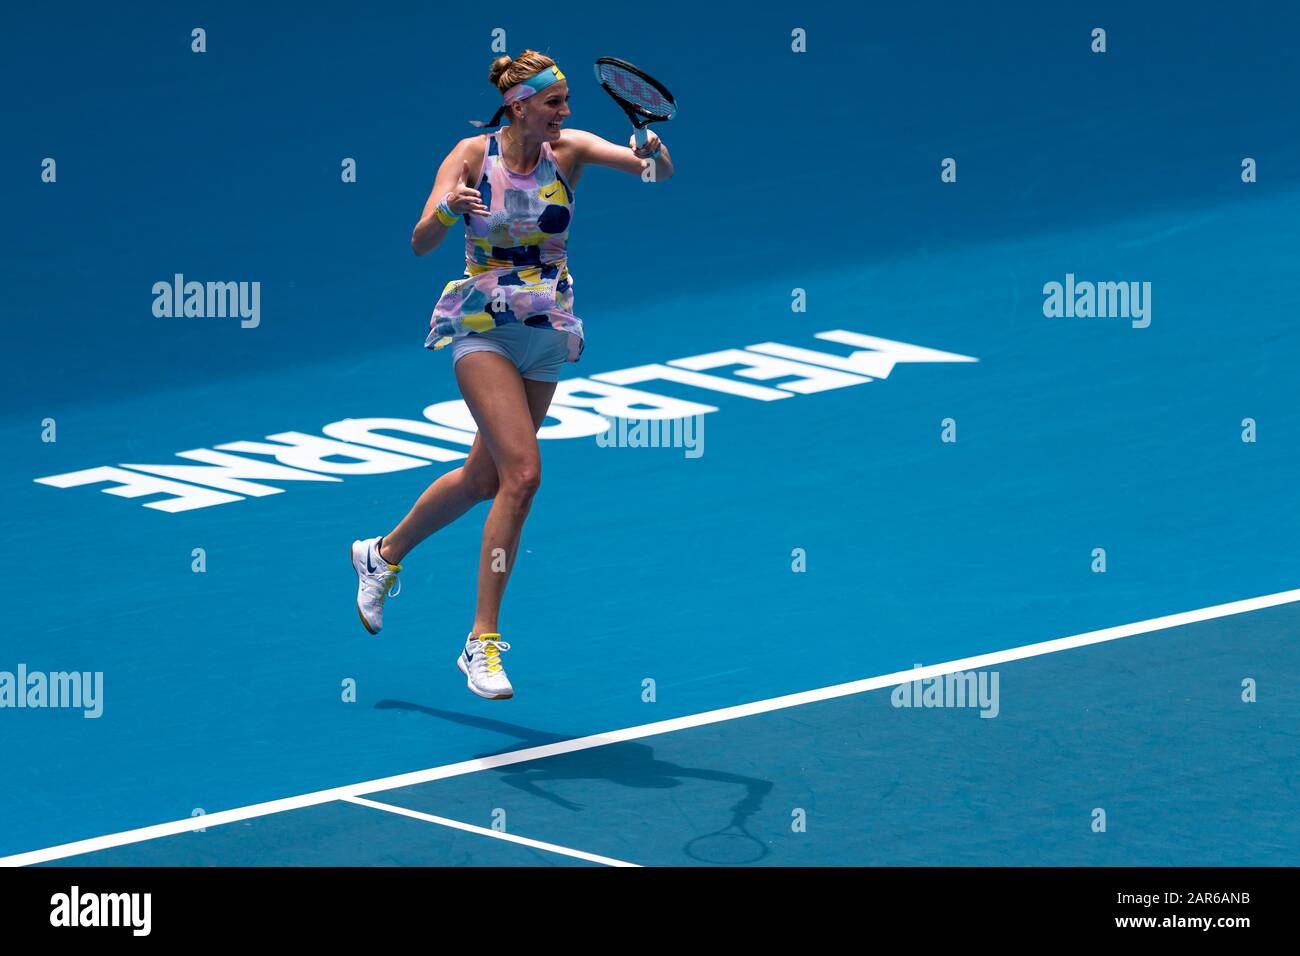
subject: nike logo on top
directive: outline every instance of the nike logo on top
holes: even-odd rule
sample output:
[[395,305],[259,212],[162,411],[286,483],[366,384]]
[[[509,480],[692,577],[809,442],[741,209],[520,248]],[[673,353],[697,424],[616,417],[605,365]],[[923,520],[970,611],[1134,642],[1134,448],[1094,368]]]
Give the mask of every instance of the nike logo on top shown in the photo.
[[543,198],[548,200],[558,193],[560,187],[556,186],[551,190],[543,194]]

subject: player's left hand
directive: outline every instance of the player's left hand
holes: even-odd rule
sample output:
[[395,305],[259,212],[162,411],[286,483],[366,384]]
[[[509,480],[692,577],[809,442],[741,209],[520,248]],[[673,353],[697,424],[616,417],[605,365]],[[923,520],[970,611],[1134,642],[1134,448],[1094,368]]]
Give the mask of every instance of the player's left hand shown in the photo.
[[629,146],[638,157],[644,159],[654,152],[659,146],[659,138],[651,129],[647,131],[648,138],[646,144],[640,147],[636,145],[635,133],[629,138]]

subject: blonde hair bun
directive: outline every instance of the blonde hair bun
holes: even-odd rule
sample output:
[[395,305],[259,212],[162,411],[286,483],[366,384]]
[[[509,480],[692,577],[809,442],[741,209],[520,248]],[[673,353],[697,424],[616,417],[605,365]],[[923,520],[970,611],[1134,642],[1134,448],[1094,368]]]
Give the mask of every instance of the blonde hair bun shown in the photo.
[[497,57],[492,63],[489,73],[489,82],[502,93],[518,83],[555,65],[554,61],[546,55],[528,48],[516,58],[505,55]]

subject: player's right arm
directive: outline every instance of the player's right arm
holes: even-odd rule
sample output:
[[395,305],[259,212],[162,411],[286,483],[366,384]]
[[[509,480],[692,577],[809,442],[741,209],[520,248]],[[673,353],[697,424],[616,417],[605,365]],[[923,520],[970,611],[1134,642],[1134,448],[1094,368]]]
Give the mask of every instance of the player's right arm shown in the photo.
[[412,234],[411,245],[415,255],[422,256],[438,246],[451,227],[443,225],[434,212],[444,196],[450,193],[448,204],[453,212],[459,214],[468,213],[487,216],[489,211],[482,203],[480,193],[469,185],[473,171],[481,170],[486,146],[486,137],[476,136],[461,140],[443,161],[436,176],[434,185]]

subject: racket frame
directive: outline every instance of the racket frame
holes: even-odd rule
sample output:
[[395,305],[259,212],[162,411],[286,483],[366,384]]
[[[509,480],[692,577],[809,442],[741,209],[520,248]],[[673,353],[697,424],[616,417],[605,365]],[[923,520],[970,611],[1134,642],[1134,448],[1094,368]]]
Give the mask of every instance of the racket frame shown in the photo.
[[[644,130],[651,123],[669,121],[675,114],[677,106],[676,100],[666,86],[633,64],[615,57],[603,56],[595,60],[594,71],[598,83],[624,111],[633,125],[635,140],[638,146],[643,146],[649,138]],[[628,101],[602,77],[600,69],[602,65],[611,65],[626,71],[637,77],[652,87],[673,106],[673,112],[666,115],[653,113]]]

